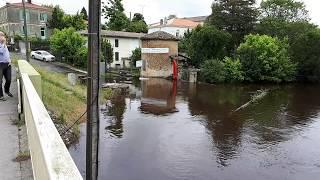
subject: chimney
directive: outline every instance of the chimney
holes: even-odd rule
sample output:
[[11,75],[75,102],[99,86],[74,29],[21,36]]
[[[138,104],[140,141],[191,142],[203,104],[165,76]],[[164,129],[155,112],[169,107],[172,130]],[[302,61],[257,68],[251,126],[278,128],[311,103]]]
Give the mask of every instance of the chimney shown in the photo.
[[32,0],[28,0],[26,1],[30,4],[32,4]]

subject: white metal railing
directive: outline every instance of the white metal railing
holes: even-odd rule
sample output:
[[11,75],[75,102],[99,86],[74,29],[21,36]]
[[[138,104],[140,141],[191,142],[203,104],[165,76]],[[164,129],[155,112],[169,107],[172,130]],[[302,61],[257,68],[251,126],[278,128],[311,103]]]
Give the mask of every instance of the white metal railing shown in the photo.
[[21,80],[20,82],[22,90],[22,102],[28,137],[31,158],[33,170],[34,179],[39,180],[81,180],[83,179],[73,160],[66,147],[50,117],[44,105],[32,83],[28,75],[24,73],[21,73]]

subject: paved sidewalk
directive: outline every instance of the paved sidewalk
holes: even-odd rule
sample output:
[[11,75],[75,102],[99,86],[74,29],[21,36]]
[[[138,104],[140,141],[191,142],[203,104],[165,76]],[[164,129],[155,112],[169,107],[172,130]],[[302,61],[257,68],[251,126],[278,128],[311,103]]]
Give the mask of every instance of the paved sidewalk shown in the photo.
[[[15,68],[11,68],[13,72],[12,79],[11,91],[14,96],[13,98],[7,97],[7,101],[3,102],[0,102],[0,175],[1,179],[6,180],[29,179],[31,178],[26,178],[23,172],[26,171],[24,167],[26,162],[14,162],[14,160],[18,155],[21,150],[21,142],[18,136],[26,136],[26,134],[21,135],[21,132],[26,132],[22,130],[23,126],[19,128],[13,123],[18,120],[17,106],[18,102],[16,75]],[[31,170],[30,162],[29,160],[29,167]]]

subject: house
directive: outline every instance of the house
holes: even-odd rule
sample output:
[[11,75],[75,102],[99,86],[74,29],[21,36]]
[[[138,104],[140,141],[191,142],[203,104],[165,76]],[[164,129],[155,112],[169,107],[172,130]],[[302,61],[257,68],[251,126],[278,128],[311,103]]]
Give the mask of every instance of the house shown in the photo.
[[[132,55],[132,51],[136,49],[137,48],[141,48],[141,38],[147,34],[141,33],[137,33],[127,32],[117,31],[101,30],[101,36],[103,40],[107,40],[111,45],[113,49],[113,61],[110,65],[111,68],[126,68],[130,67],[130,58]],[[87,35],[87,31],[81,31],[80,33],[83,35]]]
[[174,77],[175,70],[177,70],[176,61],[169,57],[178,56],[178,39],[174,36],[166,32],[162,31],[158,31],[153,33],[145,35],[142,39],[142,60],[141,77],[152,78],[165,78]]
[[[52,9],[42,6],[34,4],[29,0],[25,3],[26,11],[26,15],[28,35],[32,37],[38,37],[42,39],[46,39],[49,37],[50,33],[48,26],[48,21],[52,16]],[[15,35],[24,36],[24,18],[23,3],[7,3],[6,5],[0,8],[0,30],[6,33],[10,37],[14,37]]]
[[184,18],[178,18],[174,16],[168,16],[170,17],[169,19],[165,18],[166,19],[161,19],[160,22],[150,24],[148,28],[150,30],[147,32],[152,33],[158,31],[163,31],[175,36],[179,38],[181,38],[183,37],[185,32],[189,31],[195,28],[199,25],[203,25],[207,17],[208,16],[203,16]]

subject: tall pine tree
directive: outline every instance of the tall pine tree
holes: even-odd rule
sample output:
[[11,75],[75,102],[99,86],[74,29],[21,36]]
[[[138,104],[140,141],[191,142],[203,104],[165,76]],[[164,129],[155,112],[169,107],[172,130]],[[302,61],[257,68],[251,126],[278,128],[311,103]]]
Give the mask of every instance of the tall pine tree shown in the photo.
[[254,7],[256,0],[214,0],[212,7],[212,13],[207,20],[209,24],[217,27],[218,29],[226,31],[232,35],[232,43],[230,49],[231,53],[235,52],[236,48],[241,42],[243,39],[243,37],[253,31],[255,24],[257,21],[258,14],[258,10]]

